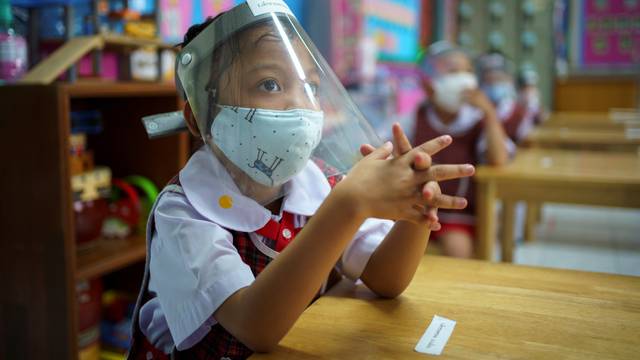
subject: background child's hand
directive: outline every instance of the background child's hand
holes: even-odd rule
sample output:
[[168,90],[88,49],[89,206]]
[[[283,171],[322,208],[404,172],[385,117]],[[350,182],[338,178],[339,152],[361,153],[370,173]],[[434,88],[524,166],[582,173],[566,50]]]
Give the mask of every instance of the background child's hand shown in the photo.
[[[432,230],[438,230],[440,226],[437,215],[437,208],[456,209],[463,209],[468,204],[465,198],[442,194],[439,186],[437,182],[457,178],[471,176],[475,170],[472,165],[431,165],[431,156],[437,153],[451,144],[452,140],[450,136],[442,136],[424,143],[414,149],[407,138],[399,124],[397,123],[393,125],[394,148],[393,154],[396,158],[401,157],[408,157],[413,160],[412,166],[416,170],[427,174],[427,181],[422,185],[421,190],[423,201],[420,205],[420,211],[426,216],[427,222]],[[361,153],[366,156],[372,153],[375,149],[370,145],[366,144],[361,147]]]
[[463,92],[463,100],[469,104],[481,110],[485,113],[494,112],[495,108],[489,99],[482,90],[478,89],[468,89]]

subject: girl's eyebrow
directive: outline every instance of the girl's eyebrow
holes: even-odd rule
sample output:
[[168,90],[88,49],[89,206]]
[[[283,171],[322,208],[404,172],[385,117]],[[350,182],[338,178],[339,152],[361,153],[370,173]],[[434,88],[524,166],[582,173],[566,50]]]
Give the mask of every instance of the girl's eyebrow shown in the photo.
[[285,68],[279,64],[275,62],[257,62],[259,63],[252,64],[247,71],[247,73],[257,72],[260,71],[269,71],[281,73],[285,73],[287,72]]
[[[249,71],[250,72],[262,70],[270,70],[282,72],[290,72],[278,62],[260,62],[262,63],[257,63],[252,66]],[[305,74],[310,75],[317,75],[318,73],[316,68],[317,67],[313,66],[305,70]]]
[[273,32],[268,32],[264,34],[263,34],[254,41],[254,46],[256,46],[260,43],[259,42],[268,37],[271,37],[270,41],[281,41],[281,40],[277,34]]

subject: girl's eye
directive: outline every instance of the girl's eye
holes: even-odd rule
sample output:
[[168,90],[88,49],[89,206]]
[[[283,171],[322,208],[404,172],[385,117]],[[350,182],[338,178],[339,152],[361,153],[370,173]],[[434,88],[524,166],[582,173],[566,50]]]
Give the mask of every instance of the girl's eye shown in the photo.
[[270,79],[262,82],[259,87],[261,89],[268,92],[276,92],[281,91],[281,88],[277,81],[272,79]]

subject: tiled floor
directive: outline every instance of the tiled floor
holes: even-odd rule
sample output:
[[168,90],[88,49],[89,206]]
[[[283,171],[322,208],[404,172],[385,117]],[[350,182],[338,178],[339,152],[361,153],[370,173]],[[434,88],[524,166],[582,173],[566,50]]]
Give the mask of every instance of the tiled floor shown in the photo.
[[520,264],[611,273],[640,276],[640,210],[557,205],[545,205],[543,209],[543,218],[536,230],[536,240],[529,243],[518,241],[514,255],[515,263]]

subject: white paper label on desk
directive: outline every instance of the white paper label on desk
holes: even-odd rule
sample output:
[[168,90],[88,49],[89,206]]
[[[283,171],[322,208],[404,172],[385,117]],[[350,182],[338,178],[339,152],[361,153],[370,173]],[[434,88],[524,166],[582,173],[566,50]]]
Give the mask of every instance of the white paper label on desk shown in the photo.
[[440,355],[453,331],[456,324],[456,321],[455,321],[435,315],[434,316],[431,323],[419,341],[414,350],[418,352],[434,355]]

